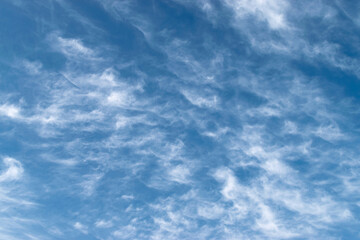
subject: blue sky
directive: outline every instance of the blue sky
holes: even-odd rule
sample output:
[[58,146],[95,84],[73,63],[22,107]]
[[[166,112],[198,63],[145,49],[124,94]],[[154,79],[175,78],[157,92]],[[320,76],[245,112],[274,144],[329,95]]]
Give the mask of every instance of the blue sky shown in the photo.
[[151,0],[1,0],[0,8],[0,239],[12,240],[37,239],[78,239],[114,240],[118,239],[185,240],[323,239],[360,239],[360,123],[360,69],[360,2],[336,0]]

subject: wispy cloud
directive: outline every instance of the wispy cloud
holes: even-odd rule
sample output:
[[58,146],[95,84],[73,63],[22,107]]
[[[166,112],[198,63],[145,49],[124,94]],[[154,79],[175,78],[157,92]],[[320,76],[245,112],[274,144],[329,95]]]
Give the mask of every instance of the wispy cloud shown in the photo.
[[253,1],[245,0],[236,1],[232,0],[227,0],[223,2],[225,2],[234,12],[237,18],[241,19],[245,19],[250,15],[254,16],[260,20],[265,20],[268,24],[270,28],[275,29],[287,28],[288,22],[287,24],[286,18],[287,2],[282,0],[278,1],[272,0],[268,1],[258,0]]
[[77,222],[74,224],[74,228],[78,230],[84,234],[88,234],[88,227],[79,222]]
[[0,176],[0,182],[2,182],[18,180],[21,178],[24,171],[22,166],[20,162],[13,158],[8,157],[4,157],[6,158],[3,158],[3,163],[7,169],[2,172]]
[[343,2],[305,1],[301,2],[249,0],[152,1],[142,2],[109,0],[84,3],[62,0],[18,4],[0,3],[4,11],[19,13],[8,16],[14,26],[15,49],[4,33],[0,46],[8,46],[0,60],[0,69],[6,69],[0,79],[0,144],[2,159],[0,171],[0,239],[50,239],[66,237],[73,239],[308,239],[331,239],[357,236],[359,204],[358,143],[358,58],[356,14]]

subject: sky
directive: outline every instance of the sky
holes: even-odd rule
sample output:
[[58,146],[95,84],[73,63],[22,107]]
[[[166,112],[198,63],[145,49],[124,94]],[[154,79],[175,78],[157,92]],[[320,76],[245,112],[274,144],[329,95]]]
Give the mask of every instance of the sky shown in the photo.
[[308,239],[345,240],[360,239],[360,2],[352,0],[55,0],[1,0],[0,8],[0,239],[9,240],[83,240],[203,240],[223,240]]

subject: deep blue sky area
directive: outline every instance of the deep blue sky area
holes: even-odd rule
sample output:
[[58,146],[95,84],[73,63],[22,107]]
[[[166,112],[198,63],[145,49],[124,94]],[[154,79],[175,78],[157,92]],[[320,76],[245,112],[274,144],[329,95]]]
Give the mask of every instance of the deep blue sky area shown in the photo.
[[0,8],[0,240],[118,240],[251,240],[304,239],[345,240],[360,239],[360,36],[360,2],[339,0],[97,0],[1,0]]

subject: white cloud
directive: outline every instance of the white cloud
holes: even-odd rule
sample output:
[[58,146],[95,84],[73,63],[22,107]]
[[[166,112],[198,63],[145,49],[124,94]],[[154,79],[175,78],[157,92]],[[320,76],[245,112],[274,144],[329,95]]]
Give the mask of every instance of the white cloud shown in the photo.
[[216,95],[210,96],[212,95],[206,96],[202,96],[201,94],[203,93],[195,91],[183,90],[182,93],[186,98],[188,100],[194,105],[201,107],[214,108],[217,106],[218,102],[219,101],[217,96]]
[[126,106],[130,104],[134,101],[133,99],[127,92],[123,91],[119,91],[115,92],[111,92],[107,98],[107,102],[109,105],[118,106]]
[[53,39],[57,45],[56,47],[64,54],[68,56],[90,56],[94,55],[94,51],[91,49],[84,46],[81,40],[77,39],[68,38],[64,38],[59,36],[57,36]]
[[47,161],[55,163],[61,165],[69,167],[77,165],[79,162],[78,160],[74,159],[47,159]]
[[[37,103],[25,108],[11,104],[0,105],[0,115],[25,122],[42,137],[50,136],[57,142],[31,147],[45,151],[58,151],[64,147],[65,158],[49,158],[56,169],[55,186],[60,175],[78,182],[82,194],[88,197],[100,197],[107,206],[113,206],[114,200],[120,199],[123,204],[128,204],[124,218],[119,219],[119,212],[106,211],[107,219],[90,220],[96,231],[108,232],[110,238],[194,239],[222,238],[227,239],[265,239],[291,238],[300,235],[306,238],[320,238],[317,234],[333,223],[351,220],[352,214],[342,199],[332,198],[314,177],[326,171],[326,164],[333,164],[343,177],[333,176],[323,182],[342,182],[333,189],[342,197],[358,193],[359,184],[358,175],[345,169],[342,158],[349,158],[351,150],[343,149],[338,144],[332,149],[316,145],[312,138],[320,137],[335,144],[337,140],[348,140],[340,115],[316,80],[296,75],[286,59],[280,66],[275,57],[279,55],[292,60],[301,58],[324,59],[329,63],[342,69],[353,69],[357,62],[343,56],[338,45],[325,42],[313,45],[300,36],[303,30],[290,21],[292,10],[289,2],[281,0],[223,0],[233,10],[237,19],[234,24],[248,39],[252,49],[247,49],[245,59],[236,60],[238,42],[231,46],[219,46],[239,38],[225,34],[221,45],[209,32],[201,36],[201,49],[209,55],[204,57],[194,53],[194,43],[183,36],[174,37],[176,29],[164,29],[154,35],[158,27],[151,19],[133,9],[137,6],[130,1],[101,1],[104,7],[126,23],[130,22],[154,51],[164,54],[168,60],[156,67],[174,77],[176,81],[166,76],[151,78],[138,69],[136,61],[128,61],[124,71],[119,70],[126,60],[101,59],[104,48],[87,46],[84,38],[67,38],[59,34],[50,34],[48,42],[54,50],[63,54],[67,61],[60,76],[46,72],[40,62],[24,62],[23,66],[29,75],[44,82],[42,96],[47,96]],[[156,187],[155,195],[165,189],[164,195],[154,197],[150,207],[133,200],[133,195],[119,195],[130,192],[124,188],[139,180],[149,187]],[[108,171],[121,169],[122,174],[113,179],[116,190],[102,196],[96,194],[97,186]],[[24,169],[14,160],[0,176],[2,182],[21,179]],[[211,138],[204,138],[216,147],[189,144],[187,130],[191,129]],[[185,4],[198,6],[209,16],[218,17],[215,2],[202,0],[195,3],[187,0]],[[256,64],[247,56],[272,53],[270,60],[264,59],[262,67],[252,72]],[[243,90],[265,100],[257,105],[249,101],[249,106],[237,100],[248,101],[247,96],[237,95],[237,91]],[[197,173],[203,174],[203,170],[214,172],[213,177],[221,184],[217,189],[207,177],[197,179]],[[158,88],[155,97],[149,96],[142,86],[153,81]],[[2,202],[23,203],[19,199],[7,196],[7,192],[0,192]],[[77,221],[73,227],[87,234],[90,228]],[[292,163],[300,159],[310,166],[303,170],[295,170],[298,165]],[[137,76],[132,79],[123,79],[123,71],[125,76],[130,70]],[[249,29],[256,19],[267,24],[269,29],[255,21],[255,29]],[[188,193],[180,196],[177,188],[190,189]],[[151,216],[153,221],[138,220]],[[229,79],[238,74],[243,75],[238,79]],[[153,12],[160,11],[154,2]],[[215,128],[209,126],[212,121],[217,123]],[[69,186],[69,192],[73,195],[74,189]],[[81,162],[81,171],[75,165]],[[214,227],[207,226],[210,219]],[[205,225],[198,225],[199,218]],[[274,68],[278,72],[272,78]],[[227,95],[227,89],[235,92]],[[78,212],[90,210],[85,207]],[[73,10],[72,15],[80,15]],[[210,109],[214,114],[206,113]]]
[[[234,224],[235,219],[241,219],[248,214],[260,217],[255,218],[256,222],[255,228],[267,236],[273,238],[291,238],[303,234],[314,234],[313,230],[324,224],[346,221],[352,218],[352,214],[343,203],[336,202],[328,196],[315,195],[309,196],[306,189],[298,186],[291,187],[287,184],[282,183],[282,178],[271,180],[271,174],[275,171],[268,171],[269,176],[263,176],[258,179],[254,179],[251,184],[244,185],[239,182],[232,171],[227,168],[220,168],[215,172],[214,176],[216,180],[222,183],[221,193],[226,201],[231,201],[234,205],[233,211],[227,211],[231,218],[230,222]],[[298,226],[291,226],[289,219],[279,214],[280,209],[286,209],[297,213],[302,220]],[[292,173],[293,177],[296,177],[296,173]],[[281,175],[283,174],[283,170],[280,170]],[[278,169],[274,172],[278,173]],[[271,207],[269,203],[273,204]]]
[[293,189],[267,182],[264,185],[264,197],[269,198],[278,203],[282,203],[286,208],[292,211],[298,212],[308,223],[316,225],[316,224],[335,223],[333,222],[343,221],[352,217],[349,211],[346,206],[333,200],[328,196],[315,195],[310,197],[306,195],[306,190],[301,188],[297,188]]
[[10,104],[2,104],[4,105],[0,105],[0,115],[6,116],[10,118],[17,119],[21,118],[21,113],[20,115],[21,110],[20,108],[14,105]]
[[279,239],[288,238],[292,238],[298,236],[299,236],[299,234],[291,232],[290,230],[278,223],[274,214],[272,210],[267,206],[263,204],[259,204],[259,210],[260,216],[261,217],[256,220],[256,228],[260,229],[263,233],[269,237]]
[[125,200],[133,200],[134,198],[134,196],[132,195],[122,195],[121,198]]
[[219,169],[215,172],[214,176],[218,181],[222,181],[224,183],[223,188],[221,191],[221,192],[226,199],[228,200],[232,200],[236,199],[240,191],[240,185],[239,185],[237,180],[230,169],[226,168],[221,168],[223,169]]
[[298,133],[298,129],[296,123],[295,123],[291,121],[285,121],[284,128],[284,132],[287,134],[296,134]]
[[25,68],[28,73],[32,75],[37,75],[41,73],[42,67],[42,63],[37,61],[32,61],[24,60],[22,63],[22,64]]
[[66,57],[68,66],[70,69],[74,63],[77,65],[86,64],[87,66],[91,66],[96,67],[96,64],[99,64],[105,61],[100,55],[98,49],[94,47],[90,47],[85,44],[83,39],[77,38],[69,38],[64,36],[59,32],[53,32],[47,35],[47,42],[53,51],[58,52],[62,54]]
[[282,162],[276,159],[269,159],[271,160],[267,160],[262,166],[269,174],[277,174],[281,176],[285,176],[291,173],[292,172],[291,169]]
[[76,222],[73,226],[74,228],[78,230],[84,234],[88,234],[88,227],[85,225],[79,222]]
[[13,181],[18,180],[22,177],[24,170],[21,163],[17,160],[13,158],[8,157],[4,157],[6,158],[3,158],[3,162],[7,169],[2,172],[0,176],[0,182]]
[[99,221],[96,221],[95,226],[98,228],[111,228],[113,225],[112,221],[101,220],[97,220]]
[[86,196],[91,196],[94,192],[98,183],[101,179],[103,176],[103,174],[101,173],[97,173],[93,174],[90,174],[83,176],[86,180],[83,180],[80,184],[80,185],[83,189],[82,194],[84,194]]
[[212,203],[207,203],[203,204],[200,204],[197,209],[197,213],[198,215],[207,219],[216,219],[221,218],[225,211],[225,210],[220,204]]
[[131,225],[127,225],[113,232],[112,235],[118,239],[130,239],[135,237],[136,231],[137,231],[135,226]]
[[233,9],[235,13],[238,18],[243,18],[250,14],[256,16],[258,19],[266,21],[272,29],[278,29],[287,28],[286,15],[287,2],[282,0],[225,0],[225,3]]
[[343,140],[345,137],[343,133],[341,131],[338,126],[334,125],[328,125],[326,126],[321,126],[314,131],[314,134],[324,139],[325,140],[330,141]]
[[168,170],[169,179],[176,182],[180,183],[185,184],[189,183],[190,179],[191,173],[188,167],[183,165],[178,165],[174,167],[169,169]]

